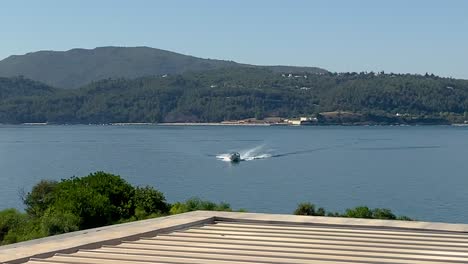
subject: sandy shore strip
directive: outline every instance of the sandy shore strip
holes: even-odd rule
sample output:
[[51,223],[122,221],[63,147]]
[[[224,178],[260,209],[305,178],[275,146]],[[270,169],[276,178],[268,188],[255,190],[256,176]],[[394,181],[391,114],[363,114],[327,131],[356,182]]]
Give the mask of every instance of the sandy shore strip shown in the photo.
[[264,123],[159,123],[155,125],[164,126],[269,126],[272,124]]

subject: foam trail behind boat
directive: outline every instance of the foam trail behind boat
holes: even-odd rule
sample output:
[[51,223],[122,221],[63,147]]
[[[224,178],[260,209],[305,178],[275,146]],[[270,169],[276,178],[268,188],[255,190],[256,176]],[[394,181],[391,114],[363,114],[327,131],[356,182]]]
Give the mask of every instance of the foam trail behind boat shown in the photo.
[[[241,157],[241,161],[250,161],[258,159],[263,159],[267,158],[272,157],[272,155],[268,153],[262,153],[262,149],[264,148],[264,145],[260,145],[250,149],[239,151],[239,153]],[[230,162],[230,153],[223,153],[225,154],[220,154],[216,156],[219,160]]]

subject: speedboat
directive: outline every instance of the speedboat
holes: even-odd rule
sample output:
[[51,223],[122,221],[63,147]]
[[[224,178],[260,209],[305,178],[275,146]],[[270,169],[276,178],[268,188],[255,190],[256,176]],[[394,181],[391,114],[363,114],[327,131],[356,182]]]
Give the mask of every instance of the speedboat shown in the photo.
[[230,153],[229,156],[229,160],[232,162],[236,163],[241,161],[241,157],[239,153],[237,152],[232,152],[234,153]]

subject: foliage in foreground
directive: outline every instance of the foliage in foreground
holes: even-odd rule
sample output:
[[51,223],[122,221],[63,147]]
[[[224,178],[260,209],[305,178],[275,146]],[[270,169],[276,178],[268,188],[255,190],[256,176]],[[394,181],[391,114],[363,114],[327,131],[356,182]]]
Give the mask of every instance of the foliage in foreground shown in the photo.
[[32,189],[23,199],[26,208],[24,213],[11,209],[2,211],[0,215],[0,243],[5,244],[17,242],[35,238],[58,234],[107,225],[126,221],[143,219],[169,213],[169,207],[162,193],[150,187],[134,187],[118,176],[102,172],[97,172],[81,178],[75,177],[58,182],[44,180],[35,185]]
[[[228,203],[215,203],[197,198],[193,198],[170,205],[161,192],[151,187],[134,187],[119,176],[103,172],[96,172],[83,177],[74,177],[57,181],[51,181],[43,180],[36,184],[28,194],[22,198],[25,205],[25,212],[21,212],[15,209],[7,209],[0,212],[0,245],[8,244],[43,237],[90,228],[151,218],[172,214],[178,214],[196,210],[233,211]],[[346,210],[343,214],[328,212],[322,208],[316,209],[312,203],[301,203],[294,213],[298,215],[319,215],[385,219],[412,220],[406,217],[395,216],[389,209],[370,209],[366,207],[358,207]]]
[[134,187],[119,176],[103,172],[96,172],[84,177],[74,177],[57,181],[43,180],[36,184],[28,194],[23,197],[25,208],[24,213],[14,209],[7,209],[0,212],[0,245],[8,244],[48,236],[102,226],[145,219],[197,210],[212,210],[231,211],[230,205],[226,203],[219,204],[194,198],[188,200],[184,202],[178,202],[171,206],[167,201],[163,193],[151,187]]
[[171,215],[172,214],[178,214],[193,211],[199,210],[218,211],[233,211],[228,203],[221,203],[217,204],[213,202],[209,201],[202,200],[198,198],[192,198],[190,199],[189,199],[184,202],[177,202],[173,204],[170,210]]
[[316,209],[315,205],[309,202],[299,203],[294,213],[296,215],[319,216],[338,217],[360,218],[373,219],[398,220],[412,221],[414,219],[404,216],[398,216],[393,213],[390,209],[378,208],[372,209],[368,207],[364,206],[359,206],[354,208],[346,209],[344,213],[332,212],[328,212],[322,207]]

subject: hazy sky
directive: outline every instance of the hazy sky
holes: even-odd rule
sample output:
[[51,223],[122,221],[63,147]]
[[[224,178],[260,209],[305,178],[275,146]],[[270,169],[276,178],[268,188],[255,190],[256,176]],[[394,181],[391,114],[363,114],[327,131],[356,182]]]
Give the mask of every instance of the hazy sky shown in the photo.
[[444,76],[450,76],[468,79],[468,1],[462,0],[360,0],[322,0],[285,0],[281,1],[269,0],[166,0],[162,1],[150,0],[3,0],[0,9],[0,60],[12,54],[20,54],[40,50],[66,50],[77,47],[92,48],[99,46],[147,46],[174,51],[199,57],[232,60],[245,63],[317,66],[333,71],[374,71],[422,73],[429,72]]

